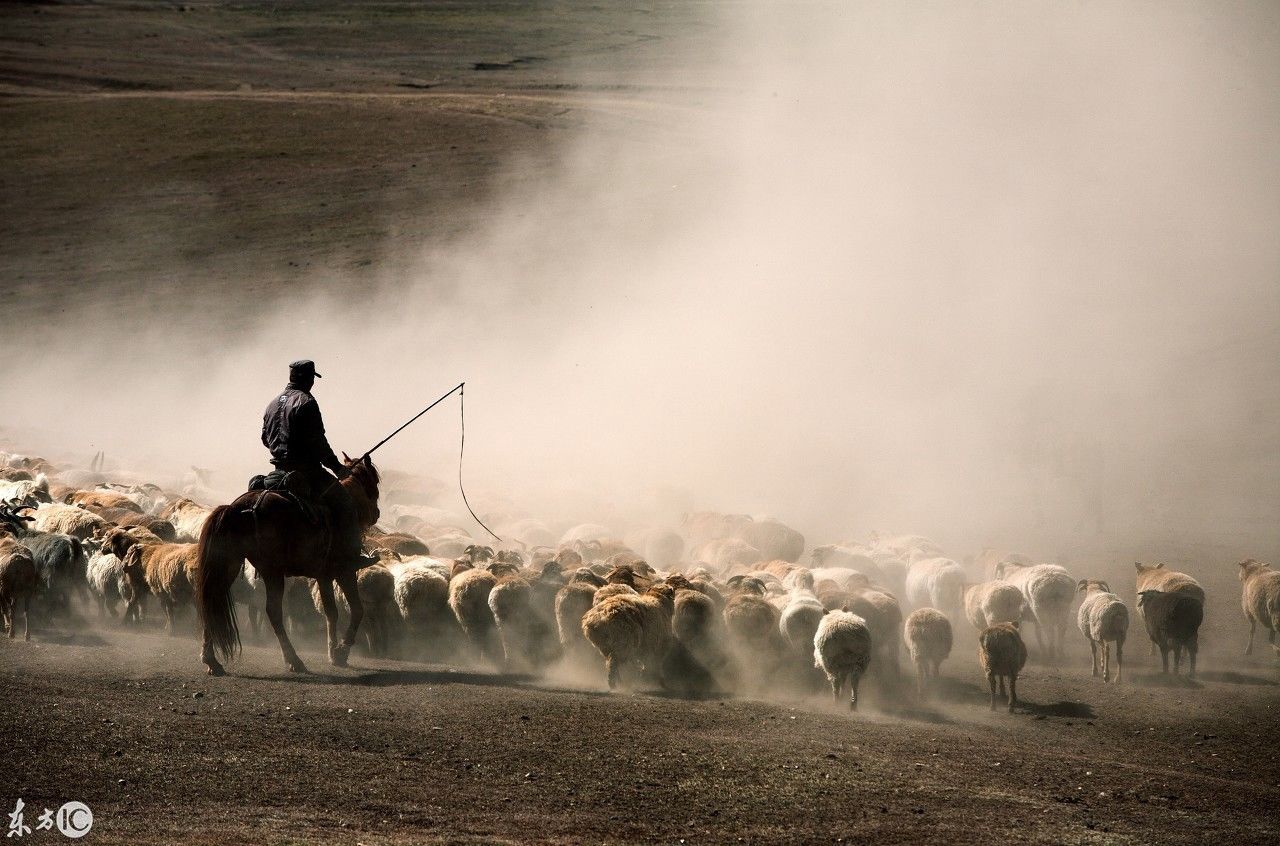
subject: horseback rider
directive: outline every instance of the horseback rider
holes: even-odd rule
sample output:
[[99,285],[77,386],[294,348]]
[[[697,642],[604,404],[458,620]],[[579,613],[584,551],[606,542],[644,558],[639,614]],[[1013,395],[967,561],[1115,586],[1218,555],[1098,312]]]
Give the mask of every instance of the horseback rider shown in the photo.
[[316,372],[314,361],[303,359],[289,364],[289,381],[284,390],[268,404],[263,417],[262,441],[271,454],[271,463],[279,470],[298,473],[305,479],[311,490],[311,499],[325,506],[329,512],[331,529],[330,560],[338,566],[360,567],[368,563],[362,552],[362,534],[354,501],[339,481],[350,475],[350,471],[337,457],[328,443],[318,403],[310,392],[316,378],[323,378]]

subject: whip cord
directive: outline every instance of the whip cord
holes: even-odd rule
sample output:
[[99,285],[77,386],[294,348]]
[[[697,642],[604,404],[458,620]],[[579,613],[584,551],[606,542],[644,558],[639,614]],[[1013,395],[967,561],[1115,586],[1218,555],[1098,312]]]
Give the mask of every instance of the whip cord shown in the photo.
[[463,501],[474,520],[497,541],[501,542],[503,540],[481,520],[472,508],[467,498],[463,484],[463,458],[465,451],[465,381],[459,387],[461,431],[458,478],[460,491]]

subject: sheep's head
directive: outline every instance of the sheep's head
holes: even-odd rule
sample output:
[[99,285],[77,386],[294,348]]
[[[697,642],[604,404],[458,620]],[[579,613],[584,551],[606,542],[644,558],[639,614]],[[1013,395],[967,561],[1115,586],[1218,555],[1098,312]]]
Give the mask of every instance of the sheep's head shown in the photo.
[[1258,573],[1271,570],[1271,565],[1250,558],[1238,564],[1238,575],[1241,582],[1245,581],[1252,576]]
[[451,566],[450,575],[450,580],[456,577],[461,573],[474,568],[472,562],[465,558],[461,557],[454,560]]
[[1078,592],[1088,593],[1093,591],[1106,592],[1111,592],[1109,585],[1105,580],[1081,579],[1078,584]]
[[582,557],[576,550],[565,548],[558,551],[555,557],[563,569],[576,569],[582,566],[583,562]]
[[692,589],[692,583],[687,577],[679,573],[673,573],[664,579],[665,584],[669,585],[674,589]]
[[140,544],[130,547],[121,559],[121,570],[133,596],[141,598],[148,590],[145,578],[145,572],[141,557],[142,549]]
[[1159,563],[1152,565],[1145,565],[1140,562],[1135,562],[1134,564],[1136,572],[1140,574],[1141,573],[1163,568],[1165,564]]
[[123,561],[128,553],[140,542],[126,530],[118,527],[108,529],[102,536],[102,546]]
[[492,561],[487,565],[487,569],[496,577],[501,578],[507,576],[514,576],[519,572],[520,568],[516,565],[507,561]]
[[811,553],[811,559],[815,567],[819,567],[823,566],[823,562],[836,548],[832,545],[825,545],[814,548]]
[[621,564],[612,568],[605,577],[606,583],[612,583],[625,584],[633,588],[637,586],[637,575],[630,565]]

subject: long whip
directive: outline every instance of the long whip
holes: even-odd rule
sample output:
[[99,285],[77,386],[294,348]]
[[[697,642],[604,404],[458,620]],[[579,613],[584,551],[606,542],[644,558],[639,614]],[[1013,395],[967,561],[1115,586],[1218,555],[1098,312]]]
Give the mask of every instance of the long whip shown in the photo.
[[460,444],[458,478],[460,492],[464,503],[474,520],[490,534],[495,540],[502,541],[500,537],[487,526],[477,515],[468,500],[463,483],[463,458],[465,451],[465,381],[451,389],[407,421],[364,453],[361,460],[366,459],[375,451],[445,399],[457,392],[460,398],[461,440]]

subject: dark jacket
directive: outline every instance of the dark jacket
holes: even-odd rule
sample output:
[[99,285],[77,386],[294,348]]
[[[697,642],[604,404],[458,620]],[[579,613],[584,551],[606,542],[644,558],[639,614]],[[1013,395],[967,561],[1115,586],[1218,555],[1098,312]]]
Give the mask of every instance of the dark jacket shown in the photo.
[[331,448],[327,440],[318,403],[312,395],[290,383],[281,394],[272,400],[264,412],[262,435],[262,442],[270,452],[273,466],[286,470],[296,470],[313,468],[322,465],[338,473],[344,467]]

